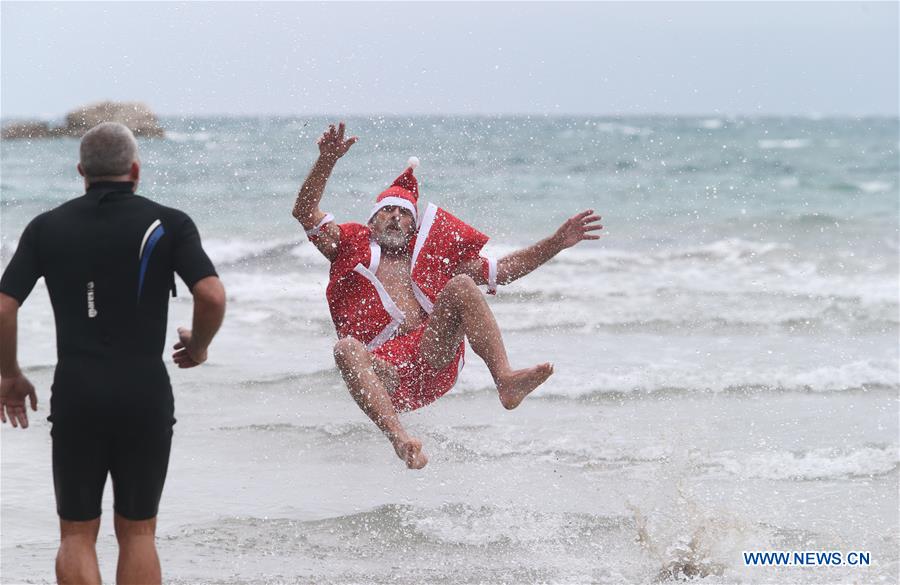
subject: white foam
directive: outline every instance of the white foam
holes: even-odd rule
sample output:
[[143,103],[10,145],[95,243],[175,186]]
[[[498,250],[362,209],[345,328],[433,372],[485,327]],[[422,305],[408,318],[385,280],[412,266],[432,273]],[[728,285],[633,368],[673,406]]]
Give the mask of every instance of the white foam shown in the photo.
[[[672,389],[688,389],[695,392],[722,392],[741,388],[779,392],[838,392],[870,387],[900,388],[897,362],[853,362],[843,365],[812,368],[790,365],[776,366],[723,360],[712,365],[702,353],[694,360],[658,357],[651,359],[633,359],[600,369],[585,366],[581,369],[570,363],[566,369],[559,368],[551,379],[536,396],[557,396],[572,398],[608,393],[649,393],[666,392]],[[486,380],[480,379],[481,385],[490,384]]]
[[325,306],[325,291],[327,284],[327,274],[316,277],[306,274],[295,272],[288,272],[275,275],[239,272],[226,272],[223,277],[227,287],[227,293],[230,300],[235,300],[242,303],[262,303],[287,300],[297,307]]
[[264,240],[226,239],[209,239],[204,241],[204,247],[214,263],[231,264],[262,257],[284,250],[295,258],[302,259],[305,264],[319,264],[327,267],[328,261],[307,241],[290,238],[288,239]]
[[787,388],[817,390],[829,390],[851,388],[858,388],[864,386],[900,386],[900,374],[896,363],[878,362],[865,361],[861,360],[837,366],[827,366],[787,375],[779,379],[780,384]]
[[895,186],[891,183],[880,181],[868,181],[855,184],[860,190],[866,193],[874,193],[885,192],[890,190]]
[[898,445],[890,446],[866,446],[853,449],[817,449],[800,453],[779,451],[745,455],[728,452],[719,455],[713,459],[727,471],[743,478],[821,480],[884,475],[898,469]]
[[[542,328],[570,328],[625,327],[635,330],[768,327],[792,330],[823,326],[892,326],[898,322],[896,273],[862,258],[826,259],[828,269],[784,243],[727,238],[701,245],[645,251],[577,248],[566,251],[539,270],[510,285],[501,287],[491,304],[506,331]],[[241,287],[235,294],[258,301],[288,299],[306,303],[321,302],[328,276],[328,261],[306,240],[289,239],[265,241],[212,239],[205,246],[227,280],[235,273]],[[517,249],[513,246],[492,244],[484,253],[499,258]],[[302,284],[308,281],[319,283],[311,289]],[[863,261],[869,264],[850,269]]]
[[810,145],[810,140],[806,139],[795,139],[763,139],[758,141],[758,147],[762,149],[798,149],[805,148]]
[[542,542],[555,535],[564,536],[569,530],[567,518],[561,515],[537,513],[519,507],[511,508],[476,508],[454,506],[436,510],[416,510],[404,520],[418,532],[433,540],[452,545],[473,546],[484,546],[513,540],[517,545]]
[[209,140],[211,136],[208,132],[180,132],[168,130],[166,133],[166,138],[175,142],[187,142],[192,141],[201,142],[205,142]]
[[619,134],[627,136],[647,136],[652,134],[653,132],[650,128],[644,127],[636,127],[625,124],[612,122],[605,122],[603,123],[597,123],[596,128],[601,131],[606,133]]

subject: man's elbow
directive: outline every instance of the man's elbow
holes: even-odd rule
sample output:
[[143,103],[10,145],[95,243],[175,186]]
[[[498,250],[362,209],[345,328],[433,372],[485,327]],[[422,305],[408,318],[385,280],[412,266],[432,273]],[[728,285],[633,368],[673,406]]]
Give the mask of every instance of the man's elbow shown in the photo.
[[315,217],[316,215],[314,211],[303,210],[297,211],[295,209],[291,216],[300,223],[304,230],[310,230],[314,228],[316,224]]
[[198,281],[191,290],[195,303],[201,304],[211,309],[224,312],[226,301],[226,295],[224,287],[219,278],[214,276],[210,276]]

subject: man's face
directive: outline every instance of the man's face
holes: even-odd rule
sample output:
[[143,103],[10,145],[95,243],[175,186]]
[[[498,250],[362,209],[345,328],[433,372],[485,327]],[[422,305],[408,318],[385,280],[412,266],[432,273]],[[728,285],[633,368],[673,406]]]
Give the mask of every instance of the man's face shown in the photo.
[[368,223],[376,242],[388,251],[403,251],[415,235],[416,228],[415,221],[412,215],[407,209],[397,206],[387,206],[380,209]]

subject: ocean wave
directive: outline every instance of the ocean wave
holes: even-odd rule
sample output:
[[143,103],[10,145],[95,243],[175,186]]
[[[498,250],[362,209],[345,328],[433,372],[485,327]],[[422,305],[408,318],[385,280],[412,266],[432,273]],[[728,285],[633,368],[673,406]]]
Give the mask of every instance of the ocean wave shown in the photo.
[[654,133],[650,127],[641,127],[615,122],[594,122],[594,127],[598,130],[605,133],[618,134],[625,136],[648,136]]
[[815,226],[824,225],[836,226],[845,222],[845,218],[842,218],[825,213],[810,213],[808,214],[803,214],[791,219],[792,222],[798,225],[811,225]]
[[449,461],[468,462],[495,462],[506,459],[522,458],[531,462],[592,468],[617,469],[664,462],[671,454],[671,448],[667,445],[650,445],[636,449],[623,449],[610,443],[608,437],[601,435],[581,436],[574,440],[572,436],[564,435],[543,436],[537,441],[534,433],[499,425],[456,425],[421,429],[419,433],[440,451],[442,459]]
[[863,182],[855,183],[858,189],[866,193],[877,193],[889,191],[894,188],[894,184],[883,181],[865,181]]
[[[437,506],[406,504],[383,504],[364,511],[325,518],[304,520],[288,517],[226,516],[206,524],[182,526],[178,531],[159,536],[164,546],[191,552],[192,558],[211,562],[218,557],[235,561],[215,564],[224,575],[219,582],[366,583],[433,583],[437,585],[460,583],[644,583],[693,580],[702,582],[743,581],[733,568],[741,550],[771,542],[772,530],[755,524],[727,511],[702,505],[687,494],[664,495],[655,502],[626,503],[625,514],[605,514],[535,509],[520,504],[507,506],[450,502]],[[265,579],[246,574],[248,565],[257,576],[264,567],[270,571]],[[799,537],[784,539],[791,544],[801,545]]]
[[[284,518],[224,517],[213,527],[190,527],[162,538],[171,541],[188,541],[197,544],[215,545],[231,553],[248,552],[262,548],[269,554],[293,554],[300,543],[319,549],[342,548],[345,554],[363,552],[370,553],[380,547],[393,550],[413,547],[447,551],[446,547],[499,547],[496,552],[515,546],[534,546],[570,543],[577,546],[576,541],[607,530],[627,529],[630,521],[627,517],[533,511],[522,507],[475,506],[458,503],[448,503],[436,508],[409,505],[385,504],[365,512],[318,520],[299,520]],[[589,547],[589,542],[582,542],[580,547]]]
[[[191,550],[192,557],[211,561],[218,556],[241,561],[223,570],[239,576],[248,562],[258,572],[261,564],[274,570],[271,582],[314,583],[432,583],[438,585],[461,583],[560,583],[646,581],[649,576],[634,545],[636,530],[633,519],[623,516],[533,510],[521,505],[500,506],[450,502],[437,507],[402,504],[384,504],[362,512],[320,519],[300,520],[287,517],[226,516],[212,523],[182,527],[178,532],[160,536],[164,546]],[[627,562],[597,564],[611,549],[621,555],[630,550],[637,557]],[[640,572],[641,576],[622,577],[623,572]]]
[[167,130],[165,138],[174,142],[206,142],[210,140],[211,136],[209,132],[202,131],[196,132],[179,132],[171,130]]
[[[830,330],[853,332],[888,332],[899,324],[896,264],[891,259],[839,252],[820,257],[784,242],[725,238],[704,244],[645,250],[611,248],[567,250],[536,272],[500,290],[490,303],[506,331],[569,330],[664,333],[681,332],[754,333],[768,330],[794,334],[816,334]],[[324,299],[328,276],[328,262],[308,241],[291,238],[252,240],[211,238],[205,241],[206,250],[217,265],[229,295],[231,319],[247,325],[286,326],[312,331],[330,328],[330,319]],[[839,218],[826,214],[804,214],[794,220],[812,226],[839,222]],[[500,258],[518,248],[510,245],[490,244],[485,253]],[[3,256],[7,258],[15,247],[3,240]],[[888,238],[884,246],[897,248],[895,239]]]
[[251,261],[263,262],[281,257],[290,257],[301,260],[303,264],[321,265],[327,267],[327,261],[307,240],[292,239],[279,239],[267,241],[232,239],[223,240],[219,239],[209,239],[204,242],[204,247],[214,263],[228,265],[245,264]]
[[793,138],[789,139],[762,139],[757,142],[759,148],[764,149],[800,149],[808,147],[810,144],[810,140],[806,139]]
[[[748,395],[772,393],[895,392],[900,390],[900,375],[897,362],[873,361],[862,360],[840,365],[811,368],[781,365],[766,367],[744,364],[722,364],[712,368],[699,356],[697,363],[668,360],[643,361],[637,360],[594,371],[587,367],[558,368],[551,380],[529,399],[543,400],[561,399],[570,400],[603,401],[647,397],[661,397],[710,393]],[[494,390],[489,375],[479,369],[462,377],[453,392],[458,395]]]
[[[792,245],[780,242],[755,242],[740,238],[727,238],[696,246],[692,246],[658,249],[654,251],[640,251],[606,247],[598,249],[573,248],[554,258],[554,264],[560,264],[584,266],[596,266],[607,269],[614,269],[625,266],[657,266],[673,262],[689,261],[706,262],[760,263],[769,257],[782,258],[795,258],[799,255]],[[517,246],[489,244],[485,253],[492,256],[501,257],[518,250]]]
[[893,473],[900,467],[900,452],[897,445],[860,446],[853,449],[818,449],[796,452],[785,452],[781,451],[749,454],[740,454],[732,452],[721,453],[713,457],[713,464],[720,466],[729,473],[745,478],[753,478],[783,480],[812,480],[864,478],[881,476]]
[[367,422],[357,423],[328,423],[320,425],[306,425],[290,423],[258,423],[243,425],[229,425],[217,427],[215,430],[227,432],[244,432],[256,434],[258,433],[278,435],[288,434],[309,435],[314,435],[329,443],[338,440],[352,442],[363,441],[374,436],[377,431],[374,426]]
[[545,331],[559,333],[567,331],[634,333],[666,333],[689,334],[711,333],[744,335],[769,332],[803,335],[816,335],[831,331],[850,333],[886,333],[898,329],[898,306],[896,300],[867,299],[856,296],[797,295],[786,292],[757,293],[741,292],[709,292],[678,288],[651,288],[637,292],[605,290],[584,286],[565,290],[561,284],[549,283],[531,283],[514,290],[500,291],[501,297],[492,302],[492,310],[505,331]]

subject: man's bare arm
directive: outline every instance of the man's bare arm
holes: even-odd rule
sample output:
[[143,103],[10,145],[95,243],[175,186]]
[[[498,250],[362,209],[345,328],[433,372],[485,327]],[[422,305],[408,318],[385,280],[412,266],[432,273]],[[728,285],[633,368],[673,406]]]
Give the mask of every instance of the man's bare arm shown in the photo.
[[[532,245],[512,253],[500,259],[497,263],[496,284],[508,284],[528,274],[551,259],[560,252],[584,240],[599,240],[599,235],[590,233],[603,228],[599,223],[601,217],[594,214],[593,210],[586,210],[569,219],[552,235]],[[482,271],[480,259],[461,265],[459,272],[473,278],[477,284],[488,284]]]
[[340,231],[334,223],[326,220],[326,215],[319,207],[327,181],[338,159],[345,154],[358,139],[354,136],[344,141],[345,125],[342,121],[337,128],[332,124],[326,132],[317,141],[321,153],[300,189],[293,208],[292,214],[303,226],[306,231],[318,229],[314,243],[321,253],[331,260],[335,257],[340,236]]
[[191,291],[193,296],[193,316],[192,329],[178,328],[179,340],[174,347],[173,359],[180,369],[194,367],[206,361],[208,348],[224,319],[226,300],[225,290],[219,278],[214,276],[209,276],[195,283]]
[[20,370],[17,360],[17,316],[19,304],[17,299],[0,292],[0,421],[6,423],[8,418],[13,427],[28,428],[27,410],[25,406],[25,398],[29,399],[32,410],[37,410],[37,396],[33,386]]

